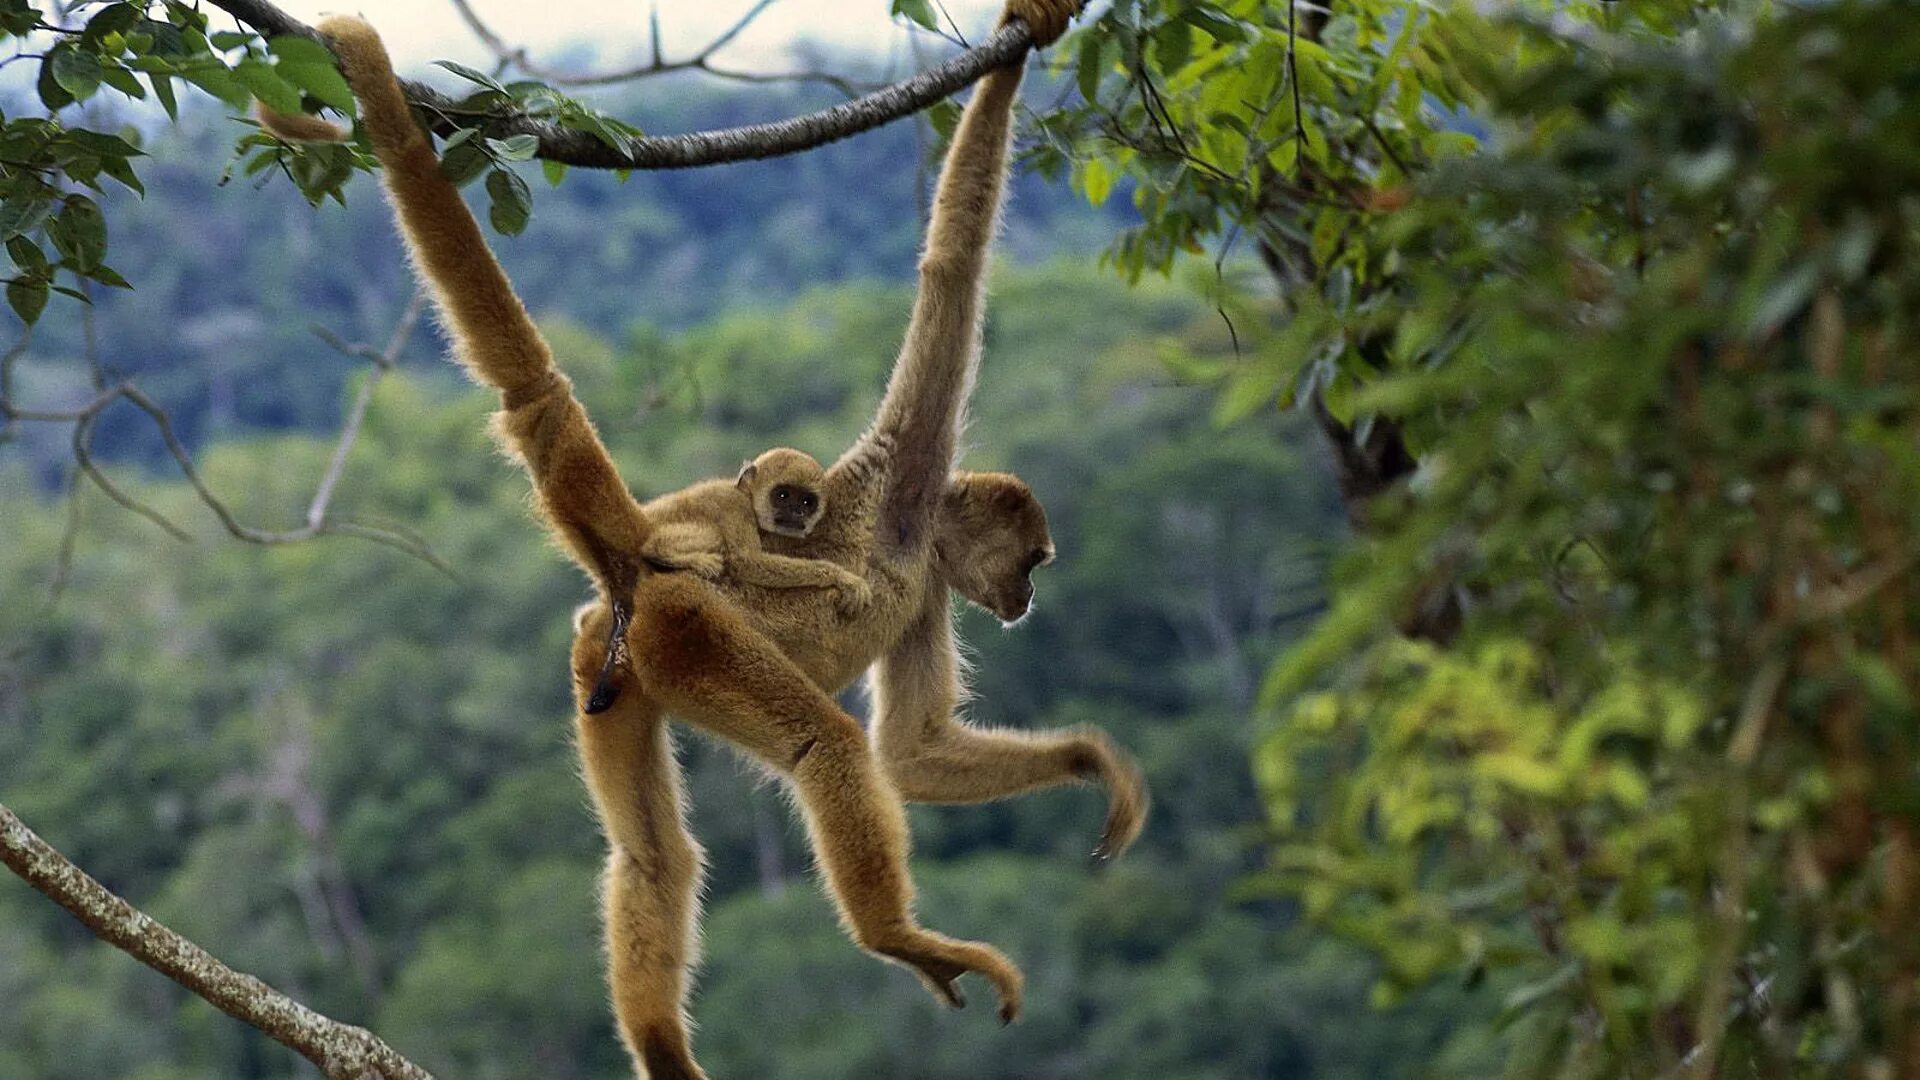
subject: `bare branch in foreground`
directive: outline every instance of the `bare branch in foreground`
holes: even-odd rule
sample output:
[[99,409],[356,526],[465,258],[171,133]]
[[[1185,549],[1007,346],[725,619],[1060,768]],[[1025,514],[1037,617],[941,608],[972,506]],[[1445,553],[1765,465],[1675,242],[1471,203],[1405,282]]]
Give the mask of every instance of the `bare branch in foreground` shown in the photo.
[[[858,134],[923,110],[995,69],[1022,61],[1033,40],[1025,24],[1016,20],[997,30],[987,41],[913,77],[827,109],[780,121],[678,135],[633,137],[619,150],[593,135],[513,111],[475,115],[462,112],[454,99],[422,84],[402,80],[409,100],[437,119],[435,130],[444,134],[455,129],[454,117],[479,125],[491,137],[531,134],[539,140],[538,157],[578,167],[647,170],[688,168],[780,156],[804,151]],[[296,35],[324,42],[318,33],[265,0],[210,0],[241,23],[267,35]]]
[[124,951],[235,1018],[254,1027],[308,1059],[332,1080],[432,1080],[432,1076],[365,1029],[335,1021],[284,995],[257,978],[232,969],[199,946],[130,905],[72,863],[32,831],[5,805],[0,803],[0,862],[77,918],[98,937]]

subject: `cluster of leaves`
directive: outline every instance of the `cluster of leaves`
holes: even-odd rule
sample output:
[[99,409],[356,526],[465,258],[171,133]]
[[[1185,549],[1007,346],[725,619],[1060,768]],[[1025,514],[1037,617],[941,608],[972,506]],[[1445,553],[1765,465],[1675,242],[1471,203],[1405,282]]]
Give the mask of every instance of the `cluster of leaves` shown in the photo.
[[1082,101],[1038,119],[1042,139],[1031,160],[1048,175],[1068,173],[1090,200],[1100,202],[1127,181],[1144,220],[1117,240],[1110,255],[1127,276],[1168,269],[1180,255],[1247,238],[1264,251],[1285,253],[1299,247],[1331,268],[1336,251],[1357,252],[1344,242],[1378,191],[1401,185],[1436,159],[1471,149],[1476,141],[1452,122],[1470,90],[1454,74],[1460,56],[1479,47],[1457,34],[1457,9],[1389,0],[1359,0],[1325,9],[1252,0],[1200,3],[1120,0],[1056,51],[1056,65],[1072,69]]
[[[9,117],[0,128],[0,238],[13,265],[6,293],[12,309],[29,325],[39,318],[53,290],[85,300],[77,285],[87,281],[125,288],[129,282],[106,263],[107,227],[98,202],[78,189],[102,190],[102,177],[144,194],[133,161],[142,156],[136,131],[104,132],[61,121],[60,112],[88,102],[106,88],[133,102],[153,97],[173,117],[179,109],[175,80],[190,84],[237,109],[257,98],[275,107],[295,110],[312,101],[351,111],[353,98],[324,47],[300,38],[278,38],[268,43],[250,34],[208,31],[207,16],[185,3],[114,2],[92,7],[83,25],[63,26],[51,21],[29,0],[9,0],[0,7],[0,37],[11,38],[20,58],[38,60],[37,94],[48,115]],[[59,283],[63,272],[74,285]]]
[[[82,189],[99,192],[104,177],[142,194],[136,163],[143,155],[135,128],[104,132],[74,121],[75,109],[110,91],[127,102],[157,101],[171,119],[180,115],[179,83],[193,88],[242,114],[255,102],[285,113],[331,109],[352,117],[355,101],[331,54],[317,42],[297,36],[266,38],[249,31],[211,30],[207,14],[183,0],[124,0],[73,7],[86,21],[67,26],[30,0],[0,0],[0,37],[15,46],[15,58],[38,61],[37,96],[45,116],[17,115],[0,122],[0,239],[13,265],[6,280],[9,305],[29,325],[40,317],[52,291],[85,300],[82,281],[129,288],[127,280],[106,263],[107,227],[99,203]],[[523,229],[532,205],[528,186],[509,166],[532,159],[537,144],[531,135],[492,139],[479,131],[504,108],[588,133],[616,147],[640,132],[537,82],[502,83],[482,73],[447,64],[481,88],[434,119],[451,132],[447,147],[449,175],[464,183],[486,172],[492,223],[503,234]],[[290,145],[256,129],[237,138],[230,175],[289,177],[309,201],[340,200],[345,182],[374,163],[365,146],[349,142]],[[557,185],[565,168],[548,163],[547,179]]]
[[[1411,487],[1369,506],[1369,537],[1344,565],[1331,614],[1272,670],[1263,700],[1285,717],[1257,754],[1278,841],[1271,881],[1387,963],[1383,997],[1444,975],[1491,980],[1506,993],[1520,1069],[1545,1075],[1659,1075],[1690,1064],[1751,1075],[1920,1075],[1920,771],[1920,573],[1920,368],[1910,355],[1920,297],[1920,12],[1900,4],[1848,3],[1790,12],[1704,18],[1692,33],[1451,15],[1479,46],[1449,72],[1476,100],[1495,151],[1436,164],[1425,178],[1356,219],[1355,242],[1386,274],[1365,306],[1342,304],[1329,274],[1235,370],[1233,395],[1265,403],[1334,356],[1349,417],[1391,416],[1423,462]],[[1457,590],[1470,614],[1450,652],[1390,638],[1397,614],[1435,588]],[[1333,689],[1298,697],[1331,669]]]
[[[441,172],[461,186],[485,174],[491,224],[502,234],[515,235],[523,231],[531,213],[531,192],[525,181],[509,166],[534,159],[538,146],[538,137],[522,133],[502,139],[484,135],[479,126],[461,126],[447,137],[441,148]],[[493,76],[450,61],[441,61],[438,65],[481,87],[446,112],[447,119],[465,123],[483,120],[496,110],[504,109],[590,134],[615,150],[624,149],[628,140],[644,133],[639,128],[603,114],[535,79],[503,83]],[[541,167],[549,184],[557,187],[567,172],[565,164],[544,160]],[[629,173],[622,169],[617,174],[624,180]]]

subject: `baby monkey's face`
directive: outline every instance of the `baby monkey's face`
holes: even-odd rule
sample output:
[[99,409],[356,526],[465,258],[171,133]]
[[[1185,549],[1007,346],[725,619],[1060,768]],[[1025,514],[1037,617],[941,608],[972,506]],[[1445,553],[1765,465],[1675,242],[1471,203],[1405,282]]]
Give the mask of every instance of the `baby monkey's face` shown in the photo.
[[796,538],[807,536],[825,512],[824,470],[813,457],[797,450],[778,448],[765,452],[742,469],[737,484],[751,499],[759,528],[763,531]]

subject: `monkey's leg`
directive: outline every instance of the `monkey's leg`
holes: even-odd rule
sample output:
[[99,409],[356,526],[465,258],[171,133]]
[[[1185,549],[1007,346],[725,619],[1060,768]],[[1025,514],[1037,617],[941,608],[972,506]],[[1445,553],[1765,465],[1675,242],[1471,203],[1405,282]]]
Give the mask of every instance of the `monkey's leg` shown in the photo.
[[876,750],[887,775],[907,802],[966,804],[993,801],[1062,784],[1100,782],[1109,790],[1109,810],[1094,856],[1103,859],[1119,855],[1134,841],[1143,825],[1148,799],[1138,765],[1102,731],[1088,726],[1041,732],[973,728],[949,716],[937,724],[915,722],[900,712],[877,711],[874,734]]
[[1086,726],[1047,732],[1028,732],[974,728],[956,719],[961,684],[947,601],[943,591],[876,666],[874,674],[874,745],[888,776],[908,801],[958,803],[990,801],[1063,783],[1100,781],[1108,791],[1109,807],[1101,837],[1092,853],[1099,859],[1123,854],[1142,830],[1149,800],[1139,766],[1102,731]]
[[[637,689],[630,689],[609,712],[577,716],[577,737],[587,783],[611,847],[603,880],[603,915],[611,996],[620,1032],[640,1074],[651,1080],[706,1080],[691,1054],[685,1010],[688,974],[698,958],[698,894],[704,856],[685,826],[680,774],[662,709]],[[574,646],[574,675],[577,690],[599,669],[605,608],[584,620]]]
[[830,893],[856,942],[871,952],[909,966],[938,997],[957,1007],[965,1004],[954,981],[968,970],[987,976],[1000,995],[1002,1021],[1012,1021],[1020,1009],[1022,976],[1004,956],[987,945],[953,939],[919,927],[912,912],[904,812],[896,792],[881,774],[858,723],[841,710],[765,637],[752,629],[724,598],[698,580],[667,574],[646,580],[635,595],[635,669],[641,685],[671,712],[733,742],[791,779]]

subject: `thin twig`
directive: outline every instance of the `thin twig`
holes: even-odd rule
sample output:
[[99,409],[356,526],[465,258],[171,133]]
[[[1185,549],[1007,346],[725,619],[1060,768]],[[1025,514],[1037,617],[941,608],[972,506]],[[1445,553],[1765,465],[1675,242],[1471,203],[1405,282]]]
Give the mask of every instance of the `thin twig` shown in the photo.
[[653,29],[650,59],[642,63],[601,72],[571,74],[541,65],[532,60],[525,48],[511,45],[489,27],[466,0],[449,0],[459,16],[495,57],[550,85],[576,87],[610,85],[685,71],[708,70],[707,63],[714,54],[729,44],[777,0],[760,0],[733,24],[693,55],[683,60],[666,61],[662,55],[658,32],[657,7],[653,13]]
[[234,970],[188,939],[139,910],[100,884],[32,831],[6,806],[0,803],[0,861],[44,895],[71,913],[97,936],[174,981],[234,1018],[249,1024],[309,1060],[331,1079],[432,1080],[432,1076],[365,1029],[335,1021],[284,995],[256,977]]
[[373,372],[362,385],[343,426],[328,467],[317,487],[306,516],[307,528],[317,531],[325,526],[327,511],[351,450],[358,437],[374,391],[382,379],[395,366],[398,354],[417,326],[428,300],[425,288],[416,288],[383,349],[372,357],[375,365]]
[[1293,104],[1296,150],[1295,161],[1297,182],[1302,164],[1306,159],[1308,148],[1304,123],[1304,117],[1297,61],[1297,12],[1298,0],[1288,0],[1288,13],[1286,62]]
[[331,515],[331,504],[352,449],[362,429],[375,390],[418,325],[426,305],[425,290],[415,290],[382,351],[348,344],[327,332],[320,335],[345,353],[371,360],[375,368],[356,395],[301,526],[287,530],[268,530],[245,524],[209,486],[176,431],[169,412],[130,380],[105,388],[81,408],[70,410],[24,410],[0,398],[7,420],[73,423],[72,453],[78,471],[116,503],[150,521],[181,542],[191,541],[191,534],[156,509],[131,496],[100,469],[92,454],[92,439],[99,416],[116,401],[125,400],[148,415],[185,480],[230,536],[246,542],[264,545],[294,544],[326,535],[348,536],[382,544],[417,557],[450,576],[457,576],[420,536],[408,530],[372,525]]
[[69,471],[66,496],[67,513],[56,558],[54,577],[49,589],[49,603],[57,602],[63,593],[69,581],[81,523],[80,484],[81,474],[77,466]]
[[[774,157],[800,152],[855,135],[918,112],[994,70],[1021,61],[1033,41],[1025,24],[1015,19],[996,31],[986,42],[906,80],[826,109],[781,121],[669,136],[639,136],[625,139],[617,149],[590,133],[570,129],[514,109],[478,115],[462,113],[454,99],[420,83],[402,82],[409,99],[436,119],[435,130],[445,135],[456,129],[452,116],[472,120],[489,136],[534,135],[539,142],[537,156],[577,167],[645,170],[686,168]],[[318,33],[265,0],[211,0],[243,24],[268,35],[295,35],[322,42]]]

